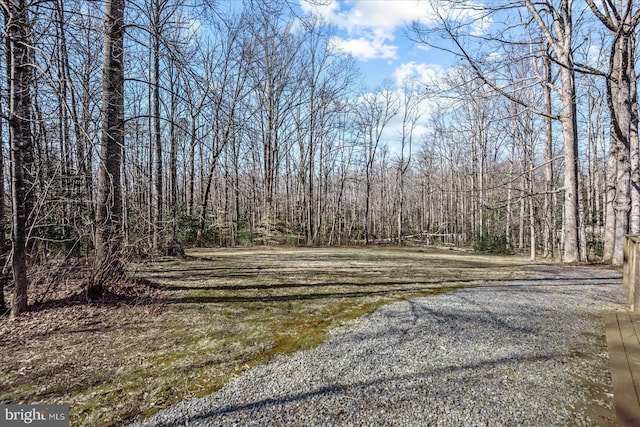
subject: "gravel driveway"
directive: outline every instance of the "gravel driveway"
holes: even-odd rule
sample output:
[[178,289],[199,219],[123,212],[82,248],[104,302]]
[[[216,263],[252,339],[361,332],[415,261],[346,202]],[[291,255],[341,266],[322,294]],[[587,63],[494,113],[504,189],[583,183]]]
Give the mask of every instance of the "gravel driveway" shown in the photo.
[[351,322],[333,332],[326,343],[315,349],[276,358],[266,365],[258,366],[233,380],[218,392],[204,398],[187,400],[137,425],[152,426],[392,426],[580,426],[613,425],[612,398],[602,311],[625,309],[620,272],[595,267],[567,267],[555,266],[533,266],[541,276],[537,279],[496,283],[486,286],[462,289],[450,293],[391,304]]

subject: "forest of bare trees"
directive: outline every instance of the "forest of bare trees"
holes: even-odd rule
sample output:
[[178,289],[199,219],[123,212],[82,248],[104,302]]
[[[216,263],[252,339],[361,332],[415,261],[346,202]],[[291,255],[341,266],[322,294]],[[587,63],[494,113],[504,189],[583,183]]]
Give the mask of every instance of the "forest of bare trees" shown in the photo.
[[72,263],[92,266],[84,289],[94,299],[123,274],[127,258],[179,253],[183,246],[279,244],[303,245],[414,244],[451,244],[504,253],[524,253],[568,262],[600,261],[621,265],[623,235],[640,232],[640,155],[638,143],[635,42],[640,10],[631,0],[556,0],[513,2],[474,2],[424,1],[425,12],[437,17],[429,24],[415,24],[406,34],[416,42],[460,59],[433,81],[380,82],[379,87],[362,87],[356,61],[332,46],[332,29],[315,16],[303,16],[296,2],[257,0],[224,4],[199,0],[114,0],[98,2],[67,0],[1,0],[5,61],[0,64],[0,126],[2,199],[0,245],[3,263],[0,285],[12,294],[12,301],[0,300],[15,316],[27,309],[27,286],[40,286],[37,271],[54,271]]

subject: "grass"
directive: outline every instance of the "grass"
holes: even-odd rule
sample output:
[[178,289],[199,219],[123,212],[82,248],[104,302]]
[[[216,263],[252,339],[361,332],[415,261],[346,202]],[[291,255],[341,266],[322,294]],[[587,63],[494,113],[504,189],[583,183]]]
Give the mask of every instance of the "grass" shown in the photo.
[[187,397],[206,395],[219,389],[233,376],[259,363],[265,363],[275,355],[313,348],[323,342],[330,330],[388,303],[413,297],[431,295],[456,288],[531,276],[526,259],[515,257],[489,256],[450,251],[386,248],[250,248],[191,250],[189,259],[139,264],[131,267],[130,276],[146,280],[145,291],[151,298],[124,304],[64,304],[41,309],[16,320],[0,319],[0,403],[69,403],[71,407],[71,425],[107,426],[150,415]]

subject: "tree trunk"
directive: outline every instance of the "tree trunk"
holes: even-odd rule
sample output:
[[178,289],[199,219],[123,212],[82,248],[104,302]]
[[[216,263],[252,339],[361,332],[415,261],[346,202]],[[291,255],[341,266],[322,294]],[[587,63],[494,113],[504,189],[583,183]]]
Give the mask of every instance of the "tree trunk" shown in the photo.
[[[6,221],[5,209],[3,207],[0,211],[0,316],[7,313],[7,305],[5,299],[4,290],[9,278],[5,271],[4,267],[9,255],[9,249],[7,246],[7,242],[5,233]],[[5,181],[4,166],[5,168],[4,156],[0,156],[0,206],[5,207]],[[0,153],[4,152],[4,141],[5,139],[3,121],[0,121]],[[4,113],[2,105],[0,105],[0,116],[4,116]]]
[[532,192],[533,188],[532,187],[529,189],[530,193],[528,198],[529,204],[529,215],[530,237],[530,260],[535,262],[536,258],[536,230],[535,226],[534,205],[534,201]]
[[509,160],[509,172],[508,176],[506,216],[505,233],[505,239],[506,251],[510,252],[513,248],[512,235],[512,211],[513,199],[512,195],[513,191],[514,169],[515,159],[515,139],[512,139],[511,144],[511,148]]
[[556,238],[554,228],[555,219],[553,213],[554,204],[552,192],[553,188],[553,126],[551,116],[552,111],[551,96],[552,71],[551,66],[551,59],[549,55],[545,55],[543,60],[545,69],[545,81],[542,85],[544,95],[545,111],[548,116],[544,118],[545,134],[545,159],[544,174],[545,192],[543,206],[544,223],[543,230],[544,247],[543,256],[554,258],[554,245]]
[[[557,9],[548,9],[552,6],[548,4],[543,7],[529,0],[525,0],[525,4],[545,36],[550,47],[554,50],[561,69],[561,86],[560,95],[562,106],[560,120],[562,127],[564,147],[564,198],[563,241],[563,262],[570,263],[579,261],[578,198],[578,182],[577,167],[578,139],[575,76],[575,72],[573,60],[573,23],[572,12],[573,0],[561,0]],[[540,13],[551,13],[553,17],[553,27],[548,26]],[[536,9],[536,5],[541,8],[540,10]]]
[[404,181],[405,177],[404,176],[406,171],[403,167],[404,160],[403,156],[400,165],[400,169],[398,173],[399,177],[398,192],[399,190],[398,199],[397,226],[397,246],[403,246],[403,240],[404,202]]
[[614,225],[613,230],[614,234],[613,255],[611,262],[614,265],[623,265],[623,248],[624,236],[628,233],[629,219],[629,214],[631,206],[630,191],[630,171],[629,152],[627,147],[612,133],[611,143],[616,149],[614,160],[615,164],[615,196],[613,200],[613,205]]
[[27,223],[30,207],[29,179],[32,162],[31,111],[31,97],[30,93],[31,77],[31,54],[29,50],[30,24],[26,0],[10,1],[5,6],[5,27],[7,47],[7,61],[9,96],[9,109],[8,113],[12,184],[12,250],[13,254],[12,262],[14,289],[11,313],[12,317],[16,317],[27,310],[28,279],[26,257]]
[[155,151],[155,180],[154,185],[155,195],[153,209],[153,249],[158,252],[162,251],[163,243],[163,177],[162,168],[163,164],[160,115],[160,24],[160,19],[161,7],[158,2],[154,2],[152,34],[152,45],[153,67],[151,71],[152,75],[153,135],[153,143]]
[[569,47],[571,43],[567,41],[568,46],[562,62],[564,66],[561,71],[562,85],[561,97],[563,106],[561,119],[564,143],[564,159],[565,163],[564,180],[565,210],[563,263],[572,263],[580,260],[579,247],[578,208],[578,193],[577,158],[578,146],[577,117],[575,83],[575,75]]
[[[634,201],[638,203],[637,192],[634,196],[631,180],[633,175],[633,159],[637,173],[638,161],[637,153],[631,152],[631,134],[632,120],[630,104],[631,98],[630,78],[627,73],[628,49],[623,43],[628,41],[626,37],[620,36],[616,41],[611,53],[611,70],[616,79],[608,82],[608,91],[610,99],[611,113],[611,146],[615,161],[615,195],[613,200],[614,220],[614,229],[613,252],[611,260],[613,265],[623,265],[623,248],[624,236],[629,231],[631,223],[635,221],[634,228],[638,228],[637,217],[631,214]],[[637,128],[635,140],[637,145]]]
[[[519,204],[520,204],[519,219],[519,223],[518,234],[519,232],[518,248],[521,252],[524,248],[525,242],[525,216],[526,212],[525,207],[525,198],[521,193]],[[526,190],[526,184],[524,176],[521,183],[522,188]],[[525,166],[526,169],[526,163]]]
[[189,170],[188,177],[187,210],[187,215],[192,215],[194,211],[194,202],[195,180],[195,150],[197,142],[197,136],[196,117],[191,117],[191,125],[189,149],[188,166]]
[[121,171],[121,148],[124,144],[124,66],[123,55],[124,15],[124,0],[105,0],[104,37],[103,91],[102,100],[102,129],[100,159],[98,178],[96,220],[96,255],[93,280],[86,290],[90,299],[99,296],[105,291],[110,281],[119,279],[123,273],[123,263],[120,257],[122,237],[121,230],[122,226]]
[[534,197],[534,175],[535,153],[535,144],[533,135],[531,134],[532,130],[532,126],[527,125],[526,132],[524,138],[524,152],[528,159],[525,166],[529,169],[526,173],[526,190],[528,194],[529,231],[530,261],[536,261],[536,233],[535,220]]
[[624,105],[629,111],[630,116],[629,131],[629,136],[631,176],[631,198],[630,233],[635,234],[640,233],[640,143],[638,131],[638,111],[637,88],[637,79],[635,71],[635,57],[636,53],[635,44],[635,38],[631,36],[628,43],[627,52],[628,61],[624,64],[629,81],[627,86],[628,90]]
[[217,156],[212,162],[204,185],[205,186],[202,193],[201,202],[201,208],[199,216],[199,222],[196,240],[196,247],[202,247],[205,232],[206,224],[206,218],[213,178],[215,172]]
[[603,262],[608,263],[613,263],[614,254],[616,250],[615,245],[616,240],[615,236],[616,225],[615,202],[617,190],[616,181],[617,183],[617,152],[618,148],[611,134],[606,171],[605,186],[605,216],[604,239]]
[[170,97],[170,109],[171,113],[170,124],[170,132],[169,179],[170,186],[169,197],[169,207],[171,215],[172,231],[172,240],[176,241],[177,239],[178,183],[177,162],[178,164],[178,135],[182,134],[176,124],[178,119],[177,114],[177,100],[176,91],[180,90],[179,86],[178,77],[173,75],[178,73],[172,67],[170,70],[173,90]]
[[607,96],[611,121],[611,131],[610,150],[607,168],[607,175],[604,261],[620,266],[623,262],[623,247],[624,235],[629,231],[633,233],[640,233],[640,157],[638,135],[638,115],[636,77],[635,67],[636,61],[635,36],[640,19],[638,11],[633,9],[633,2],[629,1],[612,2],[597,2],[593,0],[586,0],[587,5],[614,37],[609,58],[609,75],[607,79]]

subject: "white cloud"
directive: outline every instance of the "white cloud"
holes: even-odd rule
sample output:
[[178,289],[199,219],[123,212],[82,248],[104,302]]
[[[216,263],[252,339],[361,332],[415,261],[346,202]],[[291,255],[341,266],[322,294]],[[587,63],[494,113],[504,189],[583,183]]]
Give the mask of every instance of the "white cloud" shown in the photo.
[[479,12],[478,13],[479,17],[475,17],[471,16],[474,20],[471,24],[471,35],[480,37],[485,34],[493,23],[493,21],[490,17],[483,15]]
[[195,18],[191,17],[185,17],[187,24],[186,30],[188,35],[194,37],[194,39],[199,38],[202,29],[202,25],[201,21]]
[[344,25],[353,28],[374,28],[382,32],[387,32],[391,33],[400,27],[411,23],[416,20],[426,23],[431,20],[427,18],[428,9],[424,2],[421,3],[415,0],[377,1],[365,0],[355,0],[351,8],[343,15],[346,19]]
[[489,63],[493,63],[500,62],[503,60],[503,57],[501,53],[497,51],[492,51],[494,52],[489,52],[486,57],[486,59]]
[[397,56],[397,46],[387,44],[384,39],[361,37],[344,39],[336,36],[332,38],[330,45],[332,49],[350,54],[357,58],[364,60],[373,59],[395,59]]
[[328,23],[333,24],[336,16],[340,9],[340,5],[338,1],[334,0],[324,1],[317,3],[313,2],[309,2],[305,0],[300,0],[300,6],[303,11],[307,14],[314,14],[324,19]]
[[443,75],[443,70],[439,65],[431,64],[432,65],[425,64],[421,64],[411,61],[412,62],[404,63],[397,67],[393,73],[394,80],[400,85],[407,81],[411,80],[425,84],[432,84],[440,80]]
[[415,0],[325,0],[318,2],[310,2],[306,0],[300,0],[300,6],[304,13],[317,15],[327,23],[334,26],[343,32],[339,45],[341,49],[362,60],[373,59],[396,59],[398,47],[394,42],[395,33],[414,22],[429,26],[438,22],[440,16],[446,16],[459,22],[469,22],[473,33],[477,35],[485,30],[492,23],[482,16],[481,8],[475,6],[474,0],[466,0],[446,9],[438,2]]
[[396,31],[417,20],[424,23],[431,22],[428,16],[430,10],[424,3],[417,0],[406,0],[384,1],[361,0],[343,1],[332,0],[318,3],[313,3],[301,0],[300,6],[305,13],[318,15],[327,23],[333,25],[347,34],[339,40],[340,49],[349,53],[360,60],[375,59],[396,59],[398,46],[393,43]]

